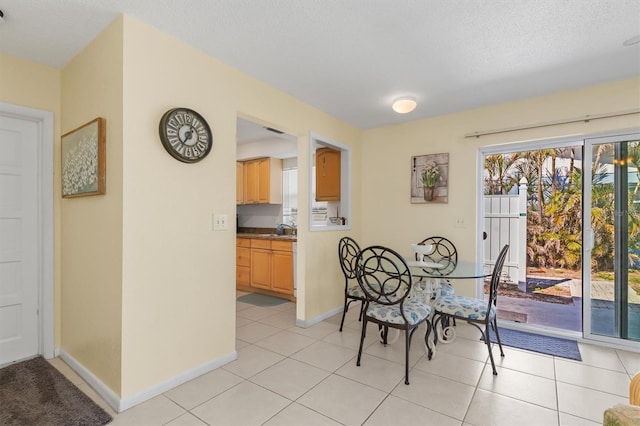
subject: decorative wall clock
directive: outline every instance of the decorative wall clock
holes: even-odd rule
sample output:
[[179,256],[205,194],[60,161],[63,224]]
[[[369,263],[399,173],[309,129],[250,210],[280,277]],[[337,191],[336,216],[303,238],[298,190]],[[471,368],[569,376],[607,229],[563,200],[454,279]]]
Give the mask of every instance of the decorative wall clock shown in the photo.
[[168,110],[162,117],[159,124],[159,133],[161,141],[164,147],[171,156],[180,161],[187,163],[194,163],[199,161],[206,157],[211,150],[213,143],[213,134],[206,120],[198,113],[190,109],[181,107]]

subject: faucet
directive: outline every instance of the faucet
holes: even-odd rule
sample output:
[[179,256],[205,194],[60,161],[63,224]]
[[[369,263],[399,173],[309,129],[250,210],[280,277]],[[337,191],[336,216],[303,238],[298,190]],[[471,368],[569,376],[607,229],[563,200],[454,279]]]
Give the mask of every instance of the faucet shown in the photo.
[[283,235],[284,233],[284,229],[285,227],[291,229],[292,231],[292,235],[296,236],[297,234],[297,229],[294,222],[294,224],[293,225],[283,224],[279,224],[277,227],[277,231],[276,231],[278,235]]

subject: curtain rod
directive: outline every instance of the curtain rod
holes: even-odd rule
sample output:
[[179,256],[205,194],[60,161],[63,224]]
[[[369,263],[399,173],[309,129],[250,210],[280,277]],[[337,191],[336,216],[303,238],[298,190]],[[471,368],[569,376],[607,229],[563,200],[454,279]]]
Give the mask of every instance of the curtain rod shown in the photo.
[[613,113],[593,115],[586,115],[580,118],[559,120],[523,126],[519,126],[487,131],[481,131],[465,134],[464,137],[468,138],[484,136],[515,131],[525,130],[564,124],[579,122],[588,122],[593,120],[637,114],[640,113],[640,109],[634,109]]

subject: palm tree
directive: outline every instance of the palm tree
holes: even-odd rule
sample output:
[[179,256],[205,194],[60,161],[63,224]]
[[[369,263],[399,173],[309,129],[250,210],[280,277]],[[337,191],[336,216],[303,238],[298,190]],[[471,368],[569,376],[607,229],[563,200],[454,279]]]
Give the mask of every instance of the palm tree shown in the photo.
[[545,176],[544,164],[546,160],[550,155],[552,150],[539,150],[526,152],[523,156],[526,160],[530,162],[530,167],[534,170],[537,175],[535,181],[536,187],[537,189],[536,196],[538,221],[541,225],[544,220],[545,192],[548,185],[548,176]]
[[485,169],[489,175],[485,179],[485,195],[494,195],[507,194],[513,186],[517,183],[517,179],[510,172],[515,163],[520,157],[520,153],[514,153],[510,154],[503,154],[489,155],[485,157]]
[[638,194],[640,187],[640,141],[632,141],[627,143],[627,151],[629,162],[628,166],[633,165],[636,169],[636,183],[632,191],[630,191],[628,203],[628,235],[629,251],[628,255],[630,267],[635,267],[636,269],[640,267],[640,198],[638,198]]
[[548,218],[549,226],[543,236],[545,241],[555,241],[552,246],[547,246],[547,254],[551,259],[552,266],[574,269],[579,269],[581,265],[582,240],[582,210],[581,177],[580,172],[576,170],[572,179],[579,184],[565,188],[561,191],[556,191],[549,200],[545,208],[545,214]]
[[613,255],[615,244],[614,224],[615,210],[613,184],[606,182],[607,174],[606,165],[600,163],[600,159],[609,151],[613,150],[613,144],[602,144],[597,147],[595,159],[592,166],[592,194],[591,217],[591,226],[594,236],[594,246],[591,252],[591,256],[593,264],[593,271],[613,270]]

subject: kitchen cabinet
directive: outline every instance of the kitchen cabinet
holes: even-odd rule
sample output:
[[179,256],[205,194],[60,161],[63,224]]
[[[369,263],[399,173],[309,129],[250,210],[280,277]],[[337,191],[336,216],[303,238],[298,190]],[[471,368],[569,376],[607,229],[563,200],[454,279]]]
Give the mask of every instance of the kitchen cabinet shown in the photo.
[[283,199],[282,182],[282,160],[274,158],[261,158],[243,162],[243,187],[244,191],[243,204],[282,204]]
[[270,290],[271,288],[271,268],[271,240],[255,239],[251,239],[251,281],[250,285],[253,287]]
[[244,166],[243,162],[236,162],[236,204],[239,205],[244,204]]
[[236,249],[236,285],[250,286],[251,282],[251,273],[250,269],[251,265],[251,239],[237,238]]
[[272,254],[271,263],[272,273],[271,289],[274,291],[292,295],[294,288],[294,279],[293,272],[294,268],[293,261],[293,255],[292,242],[278,241],[272,241]]
[[329,148],[318,148],[316,152],[316,201],[339,201],[341,193],[341,151]]
[[275,240],[264,238],[237,238],[236,249],[236,283],[237,289],[245,291],[254,291],[270,295],[286,296],[294,301],[294,269],[293,242]]
[[277,241],[257,239],[251,239],[251,287],[268,290],[289,295],[293,295],[293,255],[292,242],[288,241]]

